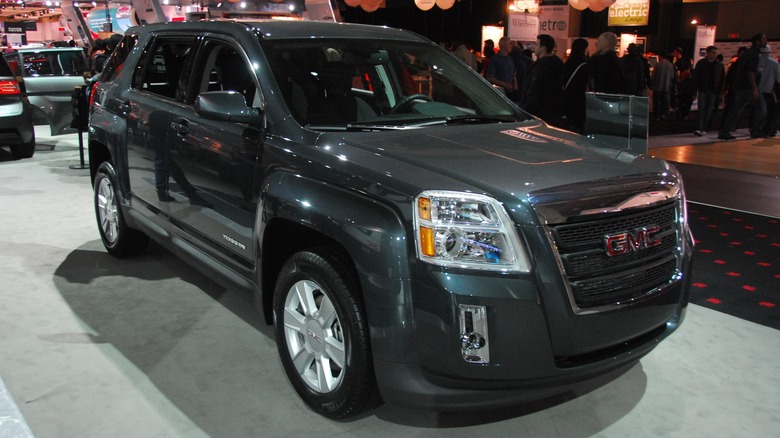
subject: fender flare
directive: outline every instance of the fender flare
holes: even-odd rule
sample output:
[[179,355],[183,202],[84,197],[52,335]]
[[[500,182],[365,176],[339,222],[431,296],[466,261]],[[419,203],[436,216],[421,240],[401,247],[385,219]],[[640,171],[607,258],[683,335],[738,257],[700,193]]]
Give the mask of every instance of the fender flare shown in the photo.
[[[91,174],[93,181],[97,168],[100,164],[99,160],[93,159],[93,145],[98,144],[102,145],[107,149],[113,164],[116,168],[123,169],[127,169],[127,157],[125,148],[117,147],[117,145],[126,145],[127,127],[124,119],[115,115],[97,105],[90,115],[88,133],[88,155],[90,160]],[[130,188],[129,177],[126,172],[121,172],[118,177],[121,193],[126,194],[130,193]],[[119,151],[125,151],[120,154]]]
[[274,219],[280,218],[310,229],[339,243],[351,257],[358,272],[386,277],[410,279],[408,236],[400,214],[389,205],[358,191],[297,174],[282,171],[271,174],[262,184],[261,201],[255,228],[258,242],[262,242],[266,226]]
[[[324,237],[330,242],[335,242],[346,252],[355,268],[372,334],[372,349],[375,360],[411,362],[415,351],[406,348],[413,340],[414,313],[410,273],[414,263],[409,231],[397,206],[374,198],[363,192],[281,170],[269,176],[262,186],[261,199],[256,224],[257,242],[263,242],[267,227],[279,219],[294,223]],[[270,248],[258,245],[258,260],[262,260],[265,251],[273,251],[266,257],[285,256],[303,248]],[[273,273],[265,273],[259,268],[258,284],[269,285]],[[264,310],[270,302],[272,294],[264,290],[260,304]],[[315,245],[320,242],[306,240],[303,244]],[[270,312],[265,312],[267,322],[271,321]]]

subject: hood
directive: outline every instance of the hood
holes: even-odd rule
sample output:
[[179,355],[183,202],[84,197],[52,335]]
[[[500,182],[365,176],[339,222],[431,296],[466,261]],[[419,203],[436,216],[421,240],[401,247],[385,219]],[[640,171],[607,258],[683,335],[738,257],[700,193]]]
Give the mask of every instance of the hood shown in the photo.
[[[526,122],[480,125],[431,127],[398,131],[339,133],[327,133],[321,136],[317,144],[352,165],[373,170],[383,175],[383,185],[407,186],[403,191],[410,195],[429,189],[469,191],[488,194],[499,199],[525,199],[530,192],[591,181],[648,173],[656,174],[665,171],[663,161],[653,159],[635,160],[633,156],[611,149],[607,152],[611,157],[587,147],[587,139],[572,133],[551,128],[535,120]],[[352,169],[351,175],[359,174],[360,170]]]

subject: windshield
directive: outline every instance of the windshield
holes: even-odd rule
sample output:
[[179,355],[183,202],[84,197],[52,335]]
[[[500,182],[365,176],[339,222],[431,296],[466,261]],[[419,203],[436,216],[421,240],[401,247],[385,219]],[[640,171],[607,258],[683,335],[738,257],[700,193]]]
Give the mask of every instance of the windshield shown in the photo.
[[276,80],[292,114],[300,124],[315,129],[346,129],[359,127],[395,129],[399,127],[421,127],[440,121],[444,123],[452,121],[475,123],[525,120],[528,116],[504,99],[480,77],[446,51],[433,44],[400,41],[341,39],[337,40],[317,39],[300,40],[270,40],[262,43]]

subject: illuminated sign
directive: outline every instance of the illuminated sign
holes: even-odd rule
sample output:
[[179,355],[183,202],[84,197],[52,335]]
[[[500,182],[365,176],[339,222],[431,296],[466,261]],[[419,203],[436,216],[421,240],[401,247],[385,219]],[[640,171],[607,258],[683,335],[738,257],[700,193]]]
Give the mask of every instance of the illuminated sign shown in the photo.
[[[131,21],[132,8],[127,5],[121,5],[117,7],[111,6],[107,16],[105,8],[95,8],[87,14],[86,20],[91,30],[96,33],[109,31],[117,33],[123,33],[133,25]],[[111,25],[109,29],[109,24]]]
[[608,22],[608,26],[644,26],[648,25],[648,21],[650,5],[650,0],[617,0],[614,4],[609,7]]
[[509,36],[511,40],[518,41],[536,41],[536,38],[539,33],[539,19],[537,15],[521,13],[509,13]]

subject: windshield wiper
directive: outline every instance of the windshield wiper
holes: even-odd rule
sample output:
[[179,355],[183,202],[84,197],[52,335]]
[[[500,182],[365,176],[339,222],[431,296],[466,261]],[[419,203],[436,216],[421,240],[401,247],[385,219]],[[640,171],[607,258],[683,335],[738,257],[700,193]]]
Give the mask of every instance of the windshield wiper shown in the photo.
[[404,129],[404,126],[397,126],[384,124],[368,123],[349,123],[347,124],[330,125],[316,124],[309,124],[305,125],[306,128],[317,131],[371,131]]
[[517,122],[516,118],[510,115],[502,116],[493,116],[471,115],[464,115],[460,116],[454,116],[445,118],[441,123],[449,124],[478,124],[497,123],[510,122]]
[[347,130],[397,130],[423,128],[428,126],[443,125],[466,124],[481,124],[511,122],[515,122],[518,120],[511,115],[501,116],[460,115],[456,116],[417,119],[408,119],[391,122],[385,122],[379,123],[375,122],[353,123],[347,125]]
[[500,116],[461,115],[448,117],[415,119],[406,119],[375,121],[357,122],[348,123],[345,125],[307,125],[308,128],[317,130],[346,131],[379,131],[400,130],[417,129],[437,125],[472,124],[502,123],[507,122],[517,122],[516,118],[510,115]]
[[417,128],[420,126],[417,124],[410,125],[407,123],[399,124],[395,124],[371,122],[363,122],[359,123],[350,123],[346,125],[346,131],[373,131],[396,130],[401,130]]

